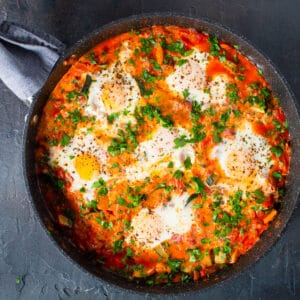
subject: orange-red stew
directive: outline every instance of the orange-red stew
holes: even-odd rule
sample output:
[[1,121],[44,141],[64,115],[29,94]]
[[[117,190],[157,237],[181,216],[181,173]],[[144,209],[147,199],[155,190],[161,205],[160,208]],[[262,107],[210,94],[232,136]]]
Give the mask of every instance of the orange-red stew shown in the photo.
[[260,70],[239,51],[237,45],[232,46],[211,36],[191,29],[172,26],[154,26],[119,35],[102,42],[77,60],[72,61],[70,69],[57,84],[45,106],[38,131],[36,152],[37,170],[46,202],[58,224],[65,228],[69,237],[81,251],[94,253],[100,264],[133,280],[144,280],[149,284],[199,280],[227,265],[235,263],[240,255],[245,254],[259,239],[262,233],[276,216],[289,167],[290,153],[288,127],[283,111]]

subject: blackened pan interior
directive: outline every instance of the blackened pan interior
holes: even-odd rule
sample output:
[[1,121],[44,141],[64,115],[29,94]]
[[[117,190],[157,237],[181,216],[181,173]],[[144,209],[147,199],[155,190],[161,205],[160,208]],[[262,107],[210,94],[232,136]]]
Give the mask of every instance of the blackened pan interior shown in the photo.
[[[92,274],[105,284],[109,284],[119,289],[135,291],[139,293],[172,294],[181,294],[194,293],[214,285],[219,284],[225,280],[236,276],[259,259],[274,243],[281,233],[289,219],[296,205],[300,189],[300,125],[296,102],[286,82],[274,67],[270,61],[252,46],[243,38],[236,35],[219,25],[206,21],[180,15],[168,14],[151,14],[147,15],[134,16],[103,26],[75,44],[57,63],[49,77],[33,103],[28,116],[24,133],[23,154],[23,165],[25,181],[35,210],[46,232],[49,225],[55,229],[49,239],[60,248],[64,256],[71,259],[85,271]],[[209,280],[192,283],[177,284],[170,286],[155,286],[138,285],[92,264],[91,258],[80,252],[68,240],[64,239],[62,231],[51,219],[39,188],[35,171],[35,161],[34,157],[35,145],[35,138],[39,121],[36,122],[36,116],[40,116],[50,93],[69,67],[64,65],[63,61],[72,55],[78,58],[95,45],[108,38],[130,30],[152,25],[174,25],[194,28],[199,31],[210,33],[232,45],[238,44],[240,51],[261,69],[265,77],[278,97],[286,115],[290,127],[292,153],[290,174],[287,179],[287,190],[279,214],[266,232],[264,232],[257,244],[244,255],[240,257],[237,263],[211,276]]]

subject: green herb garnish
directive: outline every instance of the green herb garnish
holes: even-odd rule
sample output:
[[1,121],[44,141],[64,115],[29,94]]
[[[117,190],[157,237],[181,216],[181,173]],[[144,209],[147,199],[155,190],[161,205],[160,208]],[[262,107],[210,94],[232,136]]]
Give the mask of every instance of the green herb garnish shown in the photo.
[[182,179],[184,174],[182,171],[178,170],[176,170],[173,175],[174,178],[178,179]]
[[153,46],[155,46],[157,44],[154,38],[155,37],[151,37],[149,38],[142,38],[141,37],[140,42],[142,46],[142,47],[139,49],[143,52],[148,55],[152,50]]
[[281,179],[282,177],[282,176],[281,172],[277,171],[273,171],[275,172],[272,172],[272,176],[277,179]]
[[192,165],[191,158],[188,156],[184,161],[184,165],[186,169],[191,169]]
[[88,95],[89,89],[93,80],[92,81],[92,77],[88,74],[86,76],[85,82],[81,90],[81,92],[87,99]]
[[70,143],[71,137],[65,133],[63,133],[63,135],[61,139],[60,140],[61,147],[62,145],[63,147],[68,145]]
[[107,116],[107,119],[110,124],[113,124],[116,119],[120,116],[120,114],[118,111],[117,113],[113,113]]

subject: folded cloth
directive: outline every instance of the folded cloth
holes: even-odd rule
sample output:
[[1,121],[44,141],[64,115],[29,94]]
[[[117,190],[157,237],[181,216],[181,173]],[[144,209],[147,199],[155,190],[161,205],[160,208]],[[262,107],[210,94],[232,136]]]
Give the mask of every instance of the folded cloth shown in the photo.
[[0,24],[0,78],[9,89],[19,98],[25,102],[30,102],[34,94],[41,88],[48,76],[55,63],[64,50],[65,48],[64,44],[52,36],[35,30],[29,30],[25,28],[8,21],[5,21]]

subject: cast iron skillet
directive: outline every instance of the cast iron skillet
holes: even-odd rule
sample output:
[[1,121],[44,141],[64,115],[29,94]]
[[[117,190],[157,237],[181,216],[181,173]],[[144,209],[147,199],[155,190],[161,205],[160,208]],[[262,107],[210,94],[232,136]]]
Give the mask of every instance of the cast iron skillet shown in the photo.
[[[234,34],[229,30],[210,22],[180,15],[166,14],[152,14],[148,15],[133,16],[104,26],[78,42],[72,47],[67,52],[56,64],[44,85],[33,101],[27,120],[24,133],[23,156],[23,162],[25,181],[37,214],[46,231],[48,225],[54,229],[50,238],[62,251],[65,256],[70,258],[85,271],[91,273],[101,281],[122,289],[129,290],[141,293],[172,294],[198,292],[203,289],[220,283],[225,280],[235,276],[254,263],[270,248],[281,233],[288,221],[296,205],[300,189],[300,123],[295,100],[284,79],[273,66],[271,62],[244,39]],[[266,232],[261,237],[260,241],[233,265],[211,276],[210,280],[193,283],[178,284],[173,286],[154,286],[138,285],[101,268],[92,262],[92,257],[82,253],[64,237],[59,227],[55,224],[46,207],[39,187],[35,170],[35,160],[34,156],[35,146],[35,138],[40,116],[50,93],[69,67],[62,63],[72,55],[78,58],[101,41],[131,29],[154,25],[176,25],[184,27],[191,27],[201,31],[215,34],[218,38],[227,42],[232,45],[239,45],[240,51],[259,67],[275,93],[279,98],[287,118],[291,137],[291,166],[287,181],[287,188],[279,214]]]

